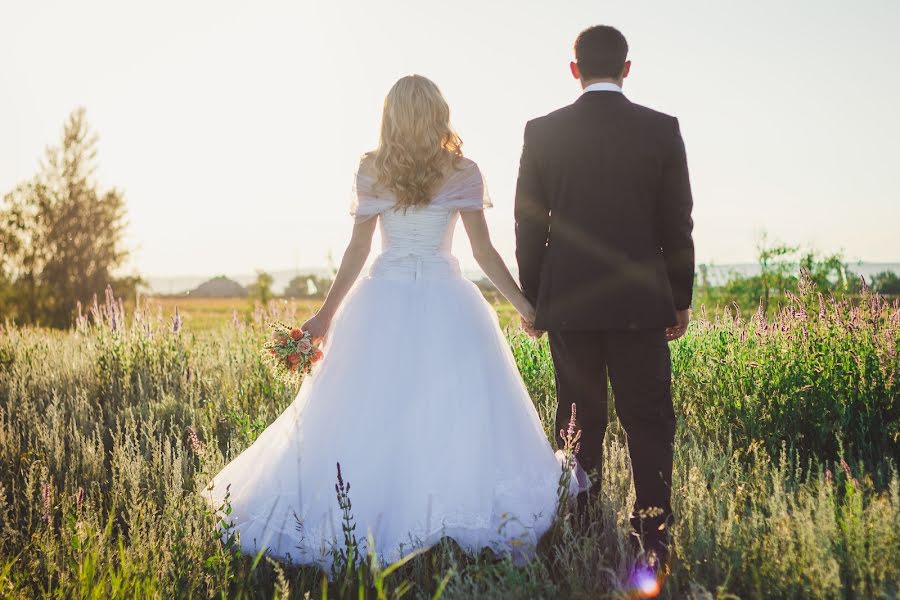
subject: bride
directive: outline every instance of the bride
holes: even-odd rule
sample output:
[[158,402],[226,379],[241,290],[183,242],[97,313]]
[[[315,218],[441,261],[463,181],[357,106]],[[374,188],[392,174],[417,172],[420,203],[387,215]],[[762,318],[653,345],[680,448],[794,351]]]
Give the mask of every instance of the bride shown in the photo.
[[[381,561],[390,563],[414,549],[432,545],[447,535],[473,553],[486,546],[522,559],[553,522],[562,461],[551,449],[493,310],[473,283],[464,278],[450,248],[454,231],[460,217],[479,266],[527,322],[535,314],[492,244],[482,209],[492,206],[477,164],[462,156],[460,139],[449,124],[449,107],[435,83],[420,75],[397,80],[385,100],[379,147],[363,157],[356,175],[351,213],[356,223],[333,285],[321,309],[301,327],[323,343],[324,358],[304,381],[295,400],[250,446],[214,477],[206,499],[218,508],[227,496],[243,549],[254,553],[261,550],[294,563],[330,566],[332,548],[342,546],[341,511],[335,496],[336,464],[351,487],[353,514],[364,552],[369,532]],[[376,223],[380,224],[383,247],[366,277],[356,282],[369,254]]]

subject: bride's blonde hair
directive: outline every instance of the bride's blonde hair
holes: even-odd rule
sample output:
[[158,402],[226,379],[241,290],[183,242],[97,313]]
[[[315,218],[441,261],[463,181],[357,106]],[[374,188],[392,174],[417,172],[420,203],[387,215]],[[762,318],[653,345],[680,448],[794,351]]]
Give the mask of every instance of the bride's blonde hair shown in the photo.
[[462,141],[450,124],[449,107],[438,86],[428,78],[418,75],[410,75],[400,79],[393,85],[385,99],[378,149],[366,154],[376,177],[377,185],[393,191],[396,198],[396,208],[401,209],[428,204],[439,183],[444,180],[448,172],[462,157]]

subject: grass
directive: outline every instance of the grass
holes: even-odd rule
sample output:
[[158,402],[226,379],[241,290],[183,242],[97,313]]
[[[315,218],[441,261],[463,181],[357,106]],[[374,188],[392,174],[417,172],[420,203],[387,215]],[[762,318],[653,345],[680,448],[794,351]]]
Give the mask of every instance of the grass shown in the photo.
[[[258,355],[268,317],[299,323],[314,307],[276,303],[264,310],[246,305],[178,299],[181,326],[173,327],[174,304],[143,307],[126,320],[113,303],[97,307],[97,318],[66,332],[5,327],[0,333],[0,597],[296,597],[394,597],[402,591],[415,598],[635,598],[627,582],[633,559],[625,548],[632,491],[623,433],[613,418],[607,440],[601,509],[590,531],[574,531],[564,518],[541,543],[537,559],[523,567],[485,555],[468,557],[448,541],[399,565],[374,569],[363,557],[362,566],[326,586],[319,572],[242,554],[198,496],[198,487],[249,444],[292,400],[294,391],[272,377]],[[802,292],[773,317],[744,318],[727,313],[701,318],[673,348],[674,391],[679,419],[674,480],[676,562],[663,598],[900,598],[900,481],[896,468],[900,447],[900,307],[869,294],[853,305]],[[548,347],[508,328],[513,353],[549,436],[556,405]],[[510,324],[511,311],[500,308],[501,320]]]
[[[161,318],[169,323],[174,316],[176,307],[184,319],[186,326],[193,332],[198,333],[218,329],[226,322],[231,320],[236,316],[239,321],[246,322],[252,320],[257,312],[257,303],[248,298],[203,298],[184,296],[149,296],[140,300],[144,304],[154,307]],[[300,321],[312,316],[322,303],[321,299],[280,299],[272,301],[276,306],[280,306],[282,311],[295,314]],[[512,306],[495,293],[488,295],[488,299],[497,311],[502,326],[506,327],[517,319],[517,314]],[[130,313],[134,307],[126,304],[126,308]]]

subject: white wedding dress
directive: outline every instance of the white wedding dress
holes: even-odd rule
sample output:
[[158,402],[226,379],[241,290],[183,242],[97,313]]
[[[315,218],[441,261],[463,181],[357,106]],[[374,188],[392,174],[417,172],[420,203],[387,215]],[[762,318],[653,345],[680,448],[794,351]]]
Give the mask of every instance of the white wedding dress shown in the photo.
[[[332,321],[322,360],[303,383],[295,400],[251,445],[215,476],[205,494],[212,506],[220,506],[230,485],[231,516],[244,550],[253,553],[265,547],[271,555],[298,563],[330,567],[332,547],[342,547],[341,511],[335,496],[336,464],[340,462],[343,479],[349,483],[356,532],[365,552],[367,532],[385,565],[415,548],[431,545],[447,535],[473,553],[486,546],[524,559],[554,519],[562,461],[549,444],[493,310],[473,283],[461,276],[457,261],[451,254],[451,240],[461,210],[480,210],[490,205],[478,166],[467,159],[426,207],[396,212],[391,194],[376,194],[369,176],[357,174],[352,213],[357,220],[380,217],[383,249],[366,275],[350,291]],[[586,486],[583,473],[572,479]]]

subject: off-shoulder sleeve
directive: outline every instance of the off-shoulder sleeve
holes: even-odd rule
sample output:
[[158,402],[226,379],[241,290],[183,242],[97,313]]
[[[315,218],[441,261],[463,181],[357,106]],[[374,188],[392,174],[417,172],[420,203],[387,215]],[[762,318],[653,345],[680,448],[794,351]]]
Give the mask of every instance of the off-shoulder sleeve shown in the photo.
[[356,223],[361,223],[391,208],[394,204],[393,196],[389,192],[376,189],[376,181],[374,177],[364,173],[360,170],[355,174],[351,197],[350,213]]
[[444,187],[433,200],[434,204],[463,211],[470,210],[480,210],[493,207],[484,178],[477,164],[473,161],[467,160],[466,164],[451,175]]

